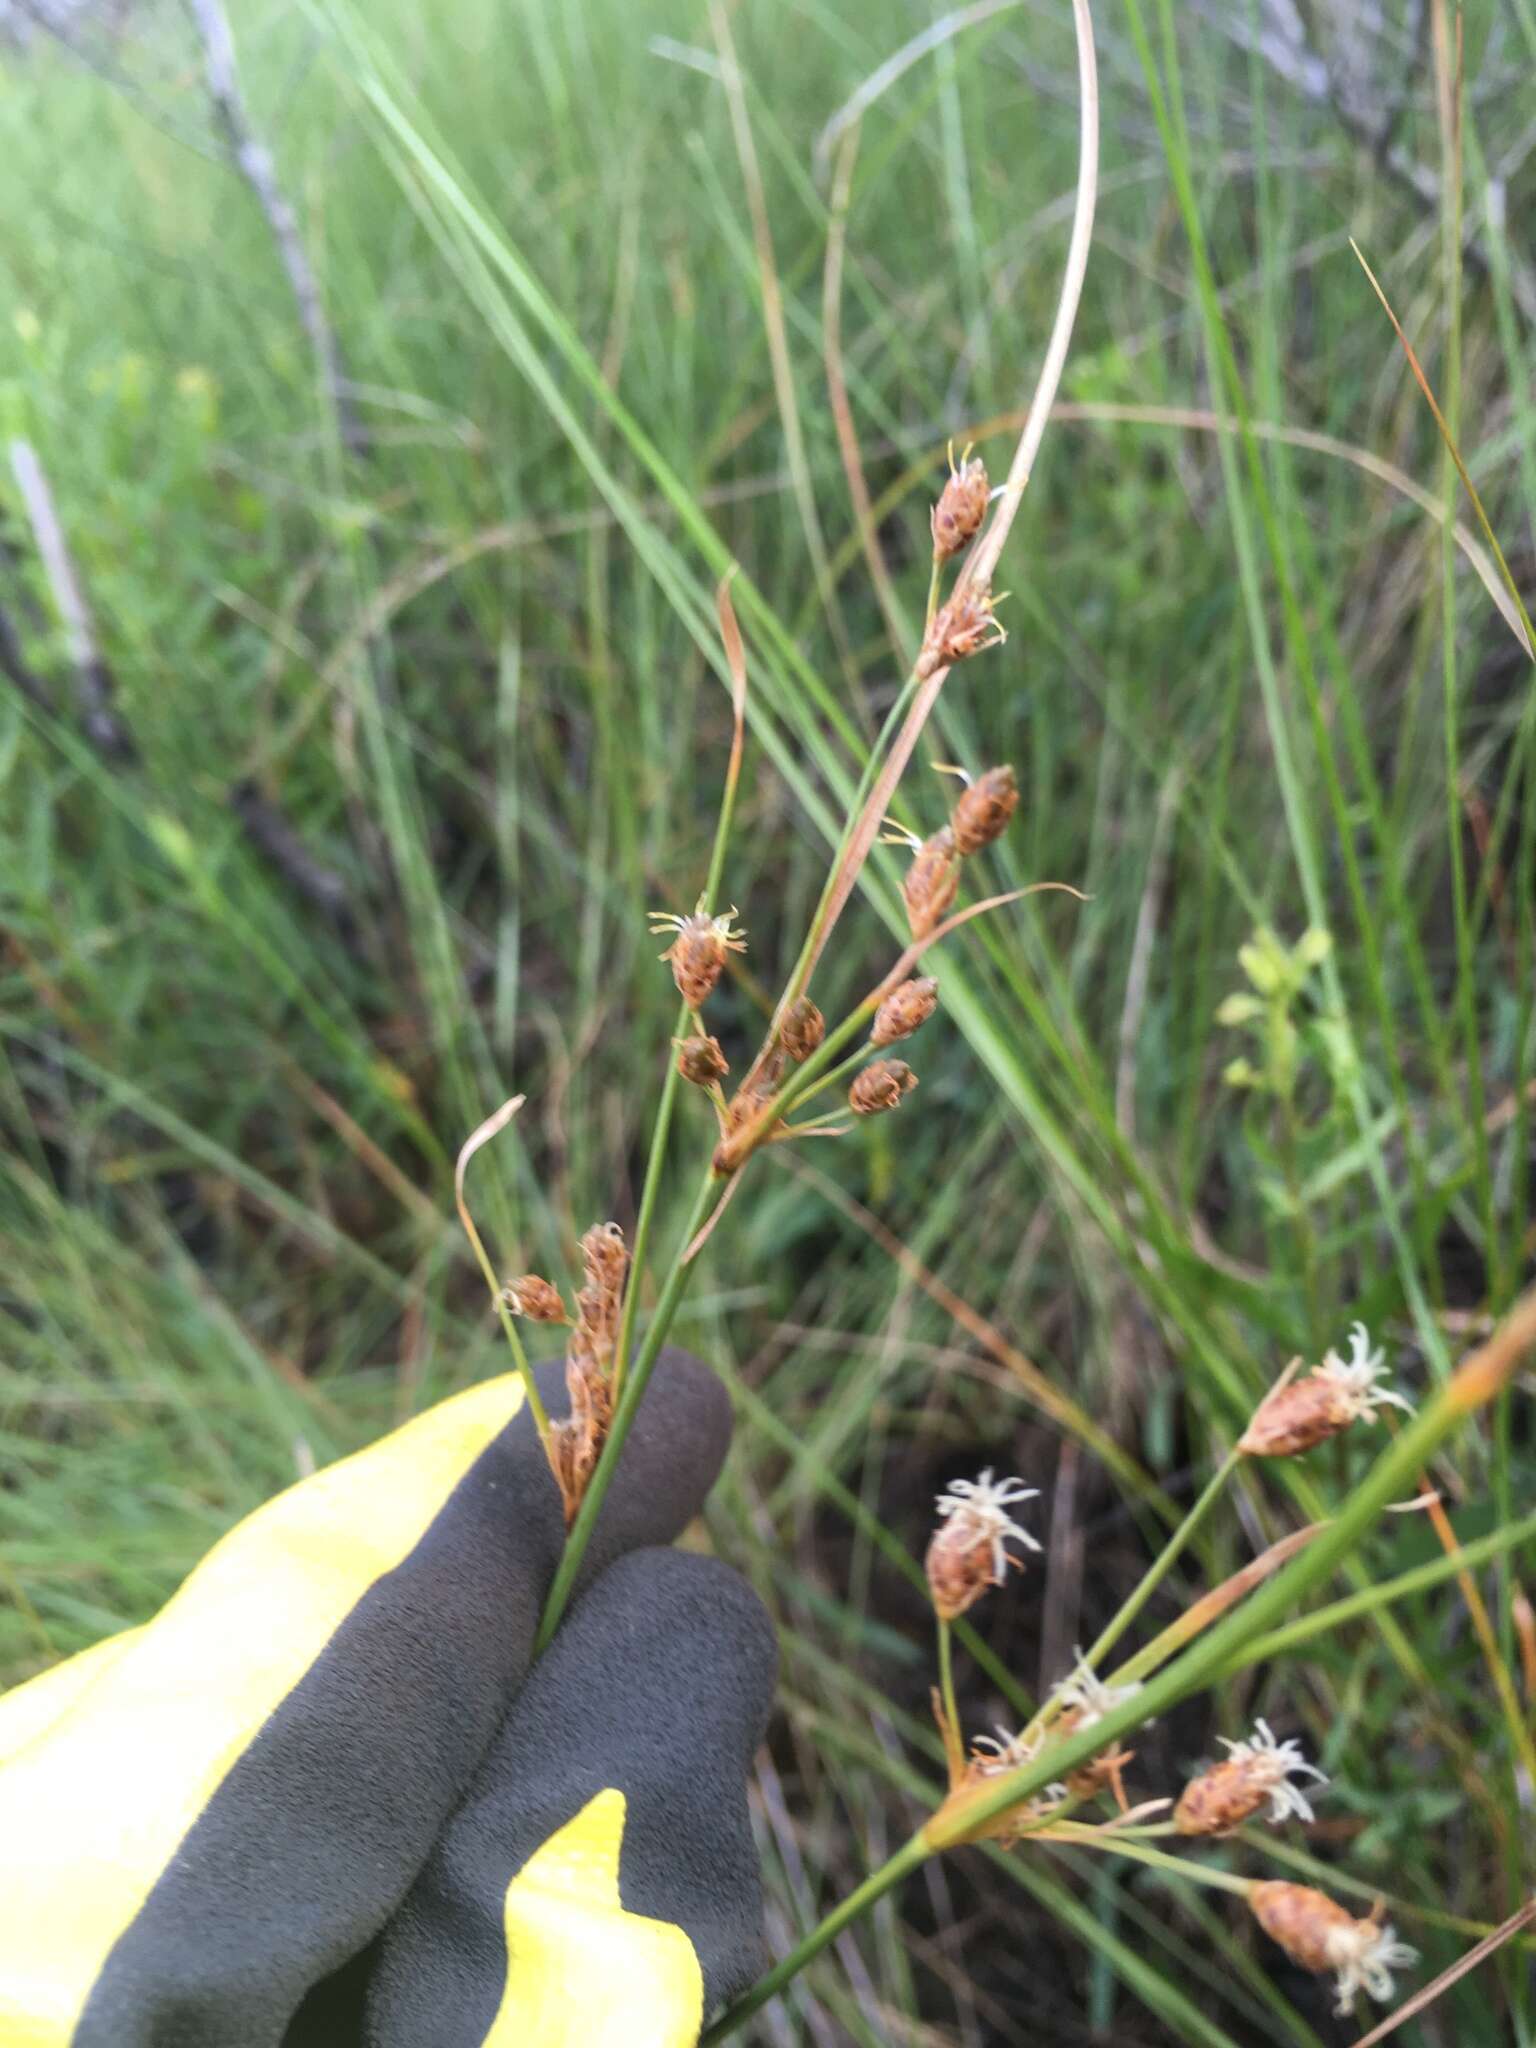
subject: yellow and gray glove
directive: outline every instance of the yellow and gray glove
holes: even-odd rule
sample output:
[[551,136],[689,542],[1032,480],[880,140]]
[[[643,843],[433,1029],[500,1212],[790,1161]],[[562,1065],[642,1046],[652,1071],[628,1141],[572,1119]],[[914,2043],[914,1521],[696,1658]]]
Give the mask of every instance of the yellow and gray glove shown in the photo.
[[[532,1666],[532,1639],[564,1536],[559,1498],[513,1377],[475,1387],[270,1502],[223,1538],[158,1617],[0,1697],[0,2045],[28,2048],[692,2048],[706,2014],[749,1982],[760,1962],[760,1893],[744,1788],[774,1682],[772,1631],[754,1595],[723,1565],[664,1549],[699,1509],[725,1455],[730,1410],[721,1386],[698,1361],[672,1351],[660,1359],[587,1553],[579,1593],[551,1649]],[[559,1413],[561,1374],[540,1373],[546,1403]]]

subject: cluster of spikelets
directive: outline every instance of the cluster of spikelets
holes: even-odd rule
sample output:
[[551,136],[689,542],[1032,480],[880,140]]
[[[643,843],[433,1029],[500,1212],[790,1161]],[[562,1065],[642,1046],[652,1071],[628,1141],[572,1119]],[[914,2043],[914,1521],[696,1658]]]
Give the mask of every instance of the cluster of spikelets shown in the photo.
[[611,1422],[615,1395],[615,1360],[629,1261],[623,1230],[610,1220],[590,1228],[579,1241],[584,1275],[573,1320],[556,1286],[535,1272],[525,1275],[504,1289],[503,1302],[512,1313],[543,1324],[573,1324],[566,1357],[566,1381],[571,1404],[568,1416],[550,1427],[549,1457],[562,1498],[567,1526],[573,1521]]
[[[1225,1838],[1259,1817],[1274,1825],[1315,1819],[1299,1779],[1328,1784],[1294,1739],[1280,1740],[1262,1717],[1244,1740],[1219,1739],[1227,1755],[1188,1781],[1177,1799],[1153,1799],[1130,1809],[1123,1779],[1135,1753],[1110,1744],[1043,1789],[973,1825],[967,1819],[977,1795],[1010,1773],[1048,1757],[1052,1746],[1091,1728],[1141,1690],[1138,1680],[1105,1681],[1079,1649],[1075,1668],[1051,1692],[1027,1728],[976,1737],[966,1754],[955,1723],[952,1689],[934,1695],[934,1709],[950,1764],[950,1792],[940,1812],[946,1841],[991,1840],[1007,1848],[1030,1838],[1050,1839],[1074,1805],[1110,1791],[1120,1811],[1103,1832],[1172,1808],[1165,1832],[1184,1838]],[[1038,1491],[987,1469],[976,1480],[956,1480],[937,1500],[937,1523],[925,1557],[926,1578],[947,1666],[948,1627],[1042,1547],[1015,1515]],[[1247,1886],[1247,1904],[1259,1924],[1301,1968],[1335,1975],[1339,2013],[1349,2013],[1360,1990],[1382,2002],[1392,1995],[1392,1973],[1418,1960],[1377,1910],[1359,1919],[1313,1886],[1257,1880]],[[1358,1322],[1350,1331],[1347,1357],[1333,1351],[1303,1380],[1286,1375],[1258,1408],[1238,1447],[1248,1457],[1296,1456],[1357,1423],[1374,1423],[1382,1406],[1410,1407],[1404,1396],[1384,1384],[1384,1358]]]
[[[691,913],[652,912],[653,930],[671,935],[665,954],[694,1029],[675,1046],[682,1079],[710,1095],[720,1132],[714,1167],[721,1175],[735,1172],[758,1143],[840,1134],[846,1126],[790,1123],[773,1111],[788,1076],[819,1051],[827,1034],[823,1013],[803,990],[788,990],[744,1079],[728,1099],[722,1087],[731,1067],[719,1039],[706,1029],[702,1014],[733,952],[746,951],[746,935],[735,927],[736,910],[712,917],[701,905]],[[974,778],[963,768],[942,767],[966,785],[944,824],[926,839],[888,821],[887,843],[908,844],[914,855],[902,888],[913,941],[931,940],[956,899],[962,862],[1002,836],[1019,800],[1013,768],[999,765]],[[917,1086],[917,1076],[904,1059],[884,1057],[885,1049],[911,1038],[935,1012],[939,984],[931,977],[913,975],[883,993],[864,1050],[881,1055],[862,1064],[847,1086],[846,1108],[860,1118],[890,1112]],[[953,596],[929,621],[916,671],[921,676],[1002,641],[989,593],[970,591],[963,570]],[[984,464],[966,453],[932,509],[935,570],[970,544],[982,525],[990,495]]]
[[[735,909],[711,915],[702,900],[691,913],[652,912],[653,931],[670,937],[664,954],[691,1024],[689,1035],[674,1042],[678,1073],[713,1103],[720,1138],[712,1161],[717,1175],[733,1175],[759,1143],[842,1133],[848,1126],[789,1121],[776,1110],[787,1078],[815,1057],[827,1036],[824,1016],[803,988],[788,989],[742,1084],[728,1100],[722,1086],[731,1069],[720,1040],[706,1028],[703,1014],[732,955],[747,950]],[[566,1361],[570,1416],[548,1427],[546,1446],[571,1526],[609,1432],[625,1361],[615,1354],[623,1322],[629,1252],[617,1223],[597,1224],[580,1240],[584,1277],[573,1318],[559,1289],[543,1275],[528,1272],[499,1291],[505,1313],[537,1323],[573,1325]],[[961,864],[1003,834],[1019,800],[1013,769],[996,766],[973,780],[963,769],[947,769],[966,784],[944,825],[927,840],[902,832],[915,851],[903,891],[914,943],[933,940],[958,891]],[[891,976],[871,1000],[872,1024],[847,1089],[847,1108],[863,1118],[893,1110],[918,1083],[906,1061],[885,1056],[887,1049],[911,1038],[935,1012],[939,984],[928,975]],[[971,586],[963,566],[950,600],[930,617],[916,669],[923,676],[1003,640],[988,590]],[[932,509],[935,591],[943,564],[969,546],[982,527],[991,496],[985,466],[965,453]],[[827,1084],[818,1078],[807,1095]]]

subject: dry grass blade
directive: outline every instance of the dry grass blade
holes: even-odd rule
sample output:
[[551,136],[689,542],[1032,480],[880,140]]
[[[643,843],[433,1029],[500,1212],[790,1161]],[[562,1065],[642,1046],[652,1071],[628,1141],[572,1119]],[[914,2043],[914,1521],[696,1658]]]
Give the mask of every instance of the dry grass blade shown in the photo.
[[899,985],[930,948],[973,919],[991,910],[1043,893],[1064,893],[1083,903],[1093,901],[1091,896],[1072,885],[1056,881],[1043,881],[984,899],[953,914],[928,934],[910,945],[861,1007],[867,1009],[878,1007],[879,1002]]
[[1325,1521],[1311,1524],[1275,1542],[1258,1557],[1196,1601],[1167,1628],[1125,1664],[1111,1682],[1118,1685],[1141,1677],[1165,1662],[1176,1651],[1194,1639],[1322,1533],[1330,1524]]
[[1536,1920],[1536,1899],[1532,1899],[1432,1981],[1415,1993],[1396,2010],[1355,2044],[1355,2048],[1372,2048],[1425,2009],[1462,1977],[1478,1966],[1524,1928]]
[[1087,0],[1073,0],[1079,71],[1080,135],[1078,180],[1072,229],[1056,314],[1033,399],[992,522],[981,537],[963,579],[977,590],[987,590],[1018,509],[1052,411],[1065,364],[1082,292],[1092,238],[1098,180],[1099,94],[1091,15]]
[[1536,639],[1524,604],[1479,495],[1425,373],[1382,287],[1356,242],[1351,238],[1350,245],[1389,319],[1407,358],[1411,370],[1430,408],[1441,436],[1471,501],[1486,539],[1497,563],[1502,579],[1519,616],[1523,646],[1529,658],[1536,662]]
[[734,563],[717,586],[716,603],[723,644],[731,679],[733,734],[726,778],[727,791],[733,795],[739,777],[744,744],[747,677],[744,644],[730,594],[730,585],[738,569]]
[[475,1243],[479,1241],[467,1209],[464,1193],[465,1175],[469,1164],[481,1148],[503,1130],[524,1105],[526,1097],[518,1094],[507,1101],[472,1132],[461,1147],[456,1160],[454,1180],[456,1202],[462,1222]]

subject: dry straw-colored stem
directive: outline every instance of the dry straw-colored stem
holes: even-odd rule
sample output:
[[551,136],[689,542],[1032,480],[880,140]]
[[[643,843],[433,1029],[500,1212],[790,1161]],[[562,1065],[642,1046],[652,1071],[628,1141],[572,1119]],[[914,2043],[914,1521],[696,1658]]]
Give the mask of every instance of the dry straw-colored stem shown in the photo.
[[547,1456],[551,1451],[551,1427],[531,1367],[503,1293],[503,1288],[468,1207],[465,1191],[466,1170],[474,1156],[488,1142],[506,1128],[527,1099],[520,1094],[508,1100],[472,1132],[461,1147],[455,1165],[454,1184],[456,1204],[460,1220],[489,1289],[517,1369],[523,1381],[529,1407]]

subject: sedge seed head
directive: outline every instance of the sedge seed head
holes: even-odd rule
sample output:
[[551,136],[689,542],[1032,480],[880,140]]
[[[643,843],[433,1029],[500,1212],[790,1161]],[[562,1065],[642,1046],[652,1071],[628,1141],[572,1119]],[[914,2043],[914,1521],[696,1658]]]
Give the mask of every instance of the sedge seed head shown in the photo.
[[678,1042],[677,1072],[686,1080],[698,1087],[707,1088],[729,1074],[729,1065],[717,1038],[711,1035],[697,1034]]
[[902,983],[883,1000],[877,1011],[871,1031],[871,1041],[877,1048],[893,1044],[913,1035],[932,1015],[937,1005],[938,989],[936,980],[926,977],[914,977]]
[[825,1020],[818,1006],[807,996],[802,995],[794,1000],[786,1009],[779,1028],[779,1041],[793,1062],[798,1065],[820,1047],[825,1035]]
[[1301,1967],[1317,1974],[1336,1973],[1337,2011],[1341,2016],[1351,2012],[1360,1989],[1382,2004],[1394,1996],[1393,1972],[1410,1967],[1419,1960],[1417,1951],[1396,1939],[1394,1928],[1381,1920],[1379,1909],[1361,1920],[1314,1887],[1280,1881],[1255,1883],[1247,1900],[1262,1929]]
[[1372,1348],[1366,1327],[1357,1321],[1350,1329],[1348,1359],[1331,1350],[1307,1376],[1275,1391],[1260,1405],[1239,1444],[1251,1456],[1282,1457],[1297,1455],[1358,1422],[1375,1423],[1379,1408],[1389,1405],[1411,1413],[1412,1405],[1404,1395],[1379,1383],[1386,1373],[1382,1350]]
[[984,462],[979,458],[969,459],[969,448],[963,451],[959,467],[954,464],[952,443],[950,453],[950,474],[931,513],[934,560],[942,562],[961,551],[975,536],[984,521],[989,495],[989,482]]
[[510,1313],[534,1322],[552,1324],[564,1324],[571,1321],[566,1306],[559,1292],[549,1280],[531,1272],[514,1281],[504,1291],[503,1298]]
[[967,787],[952,811],[950,824],[961,857],[968,857],[1002,836],[1019,802],[1019,790],[1012,766],[1002,765],[988,770]]
[[676,935],[660,958],[670,960],[677,989],[692,1010],[700,1009],[718,983],[728,952],[746,952],[745,933],[732,927],[736,912],[734,908],[713,918],[699,911],[685,916],[662,912],[650,913],[653,936],[669,930]]
[[919,940],[928,937],[937,927],[953,903],[958,889],[958,850],[952,830],[946,825],[928,839],[916,843],[913,860],[903,881],[903,895],[912,937]]
[[917,663],[917,673],[924,678],[961,660],[1004,643],[1008,635],[996,616],[997,599],[989,589],[971,587],[962,576],[961,585],[949,601],[936,612],[926,632]]
[[975,1480],[956,1480],[935,1500],[940,1523],[928,1546],[924,1566],[935,1613],[946,1622],[967,1611],[988,1588],[1001,1585],[1010,1566],[1021,1569],[1023,1560],[1008,1551],[1012,1540],[1037,1553],[1043,1548],[1013,1517],[1010,1510],[1039,1493],[1014,1476],[996,1482],[989,1467]]
[[849,1108],[857,1115],[868,1116],[884,1113],[896,1108],[905,1095],[918,1085],[917,1077],[906,1063],[899,1060],[876,1060],[861,1070],[850,1087],[848,1097]]
[[1306,1797],[1290,1780],[1291,1774],[1304,1774],[1326,1786],[1326,1774],[1306,1761],[1297,1740],[1277,1741],[1265,1719],[1256,1720],[1254,1736],[1240,1743],[1218,1738],[1229,1752],[1228,1758],[1188,1783],[1172,1816],[1176,1831],[1187,1836],[1221,1836],[1231,1833],[1267,1805],[1266,1819],[1273,1825],[1280,1825],[1293,1815],[1307,1823],[1316,1818]]

